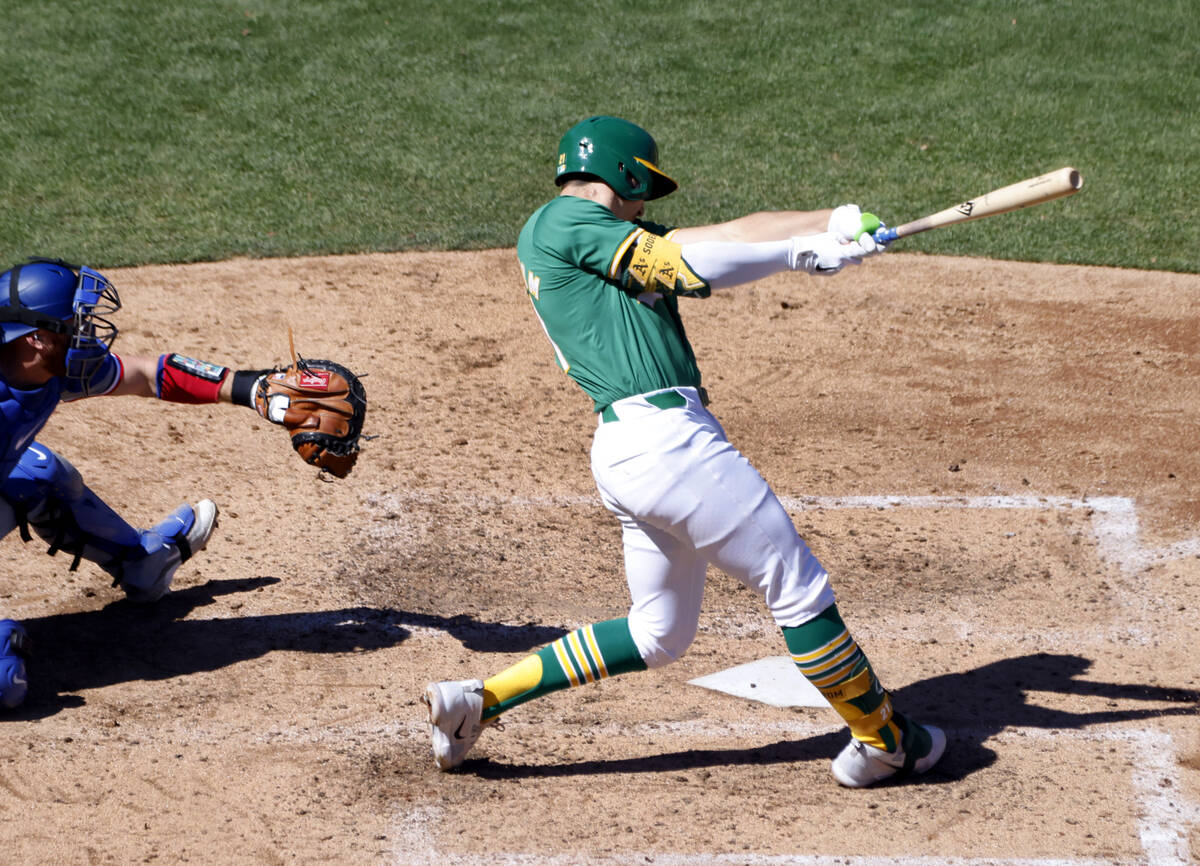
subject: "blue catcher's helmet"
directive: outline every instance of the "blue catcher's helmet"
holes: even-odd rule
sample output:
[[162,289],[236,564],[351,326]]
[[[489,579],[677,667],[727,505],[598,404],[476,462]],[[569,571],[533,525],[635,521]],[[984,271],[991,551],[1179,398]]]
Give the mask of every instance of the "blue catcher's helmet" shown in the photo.
[[105,316],[120,310],[121,304],[116,288],[97,271],[55,259],[34,258],[0,274],[0,325],[3,329],[2,343],[7,343],[35,330],[42,329],[71,337],[66,359],[67,377],[88,382],[109,352],[119,330]]
[[17,265],[0,275],[0,326],[3,330],[3,344],[40,328],[62,334],[71,332],[75,314],[74,301],[78,278],[74,269],[64,263],[36,260],[25,264]]

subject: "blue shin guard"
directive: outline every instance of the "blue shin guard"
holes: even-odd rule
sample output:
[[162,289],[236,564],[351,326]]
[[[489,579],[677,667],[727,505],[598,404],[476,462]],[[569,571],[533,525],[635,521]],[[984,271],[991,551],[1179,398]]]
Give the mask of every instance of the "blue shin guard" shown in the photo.
[[0,484],[0,495],[13,507],[24,540],[30,540],[30,528],[49,544],[51,555],[61,550],[73,555],[72,570],[77,567],[80,559],[85,558],[107,568],[141,552],[141,534],[120,517],[86,486],[75,467],[47,447],[35,442],[26,449],[15,468]]
[[28,685],[24,660],[29,654],[31,645],[23,627],[13,619],[0,620],[0,706],[11,709],[20,705],[26,697]]
[[138,601],[155,601],[166,592],[177,567],[206,542],[215,521],[215,506],[206,501],[202,504],[201,525],[197,525],[197,514],[191,505],[183,504],[150,530],[138,530],[125,521],[84,484],[78,471],[67,461],[38,442],[28,448],[9,477],[0,482],[0,496],[11,505],[24,540],[30,540],[29,529],[49,543],[49,554],[63,551],[73,555],[72,571],[82,558],[96,563],[114,578],[114,585],[121,585],[131,599]]

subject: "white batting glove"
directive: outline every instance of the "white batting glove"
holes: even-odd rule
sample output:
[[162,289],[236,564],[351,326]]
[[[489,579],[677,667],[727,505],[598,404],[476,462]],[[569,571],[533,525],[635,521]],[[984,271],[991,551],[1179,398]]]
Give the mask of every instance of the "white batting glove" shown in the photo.
[[[859,265],[864,257],[869,254],[862,244],[852,241],[845,241],[838,235],[832,232],[791,238],[792,245],[789,262],[790,266],[793,270],[801,270],[814,275],[829,276],[837,273],[847,264]],[[870,236],[863,235],[864,240]],[[869,243],[875,244],[872,238]]]
[[888,249],[887,245],[876,242],[872,233],[884,225],[875,214],[862,212],[858,205],[848,204],[834,208],[829,221],[827,230],[843,239],[857,242],[865,250],[864,255],[868,256],[884,252]]
[[859,206],[855,204],[845,204],[833,209],[826,231],[835,234],[846,240],[854,240],[861,228],[862,218],[862,212]]

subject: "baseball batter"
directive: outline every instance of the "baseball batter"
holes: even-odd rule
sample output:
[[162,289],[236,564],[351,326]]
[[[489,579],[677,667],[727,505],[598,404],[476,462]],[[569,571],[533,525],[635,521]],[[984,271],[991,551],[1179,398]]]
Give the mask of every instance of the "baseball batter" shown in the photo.
[[851,739],[831,765],[838,783],[857,788],[931,768],[945,751],[945,735],[936,727],[918,724],[898,711],[839,614],[826,572],[798,535],[787,513],[763,478],[731,444],[713,414],[679,312],[679,296],[698,298],[787,269],[828,276],[884,250],[871,238],[880,221],[851,204],[827,211],[761,212],[713,226],[674,228],[643,220],[645,202],[671,193],[678,185],[658,168],[657,144],[643,128],[614,117],[588,118],[565,132],[559,144],[556,181],[561,193],[534,213],[519,234],[517,252],[528,295],[560,366],[591,397],[598,421],[591,452],[591,468],[603,502],[621,523],[631,607],[626,617],[581,627],[487,680],[435,682],[425,690],[436,765],[445,770],[459,766],[485,726],[515,706],[553,691],[670,663],[682,656],[696,635],[707,566],[712,563],[758,593],[775,619],[799,671],[815,685],[850,727]]
[[[0,273],[0,416],[0,538],[18,528],[24,541],[32,540],[31,530],[49,544],[49,553],[62,551],[72,556],[71,571],[85,558],[98,564],[134,602],[153,602],[165,595],[180,564],[205,547],[217,523],[218,509],[210,499],[181,505],[150,529],[136,529],[125,521],[83,482],[79,472],[64,457],[35,439],[59,404],[102,395],[135,395],[179,403],[233,402],[257,409],[253,394],[273,370],[237,370],[171,353],[155,356],[118,356],[110,350],[119,331],[107,317],[121,308],[117,289],[98,271],[57,260],[35,259]],[[12,619],[0,620],[0,707],[20,706],[27,694],[30,639],[24,627]],[[276,423],[283,424],[287,406],[277,406]]]

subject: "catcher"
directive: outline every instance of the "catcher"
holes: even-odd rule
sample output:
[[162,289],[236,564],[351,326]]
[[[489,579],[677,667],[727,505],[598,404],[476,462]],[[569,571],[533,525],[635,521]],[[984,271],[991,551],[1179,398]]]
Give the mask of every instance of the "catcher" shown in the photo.
[[[328,361],[295,360],[288,369],[237,370],[171,353],[154,356],[120,356],[110,350],[119,330],[108,317],[122,307],[116,288],[98,271],[51,259],[33,259],[0,274],[0,538],[17,528],[25,542],[35,534],[48,543],[50,555],[62,551],[72,556],[71,571],[85,558],[98,564],[133,602],[152,603],[165,595],[179,566],[205,547],[217,524],[218,508],[210,499],[182,504],[150,529],[133,528],[89,488],[69,460],[34,439],[59,405],[90,397],[131,395],[189,404],[228,402],[254,409],[265,418],[284,427],[303,460],[341,478],[350,472],[357,458],[366,404],[365,392],[354,373]],[[0,706],[14,708],[25,700],[30,637],[18,622],[0,619]]]

